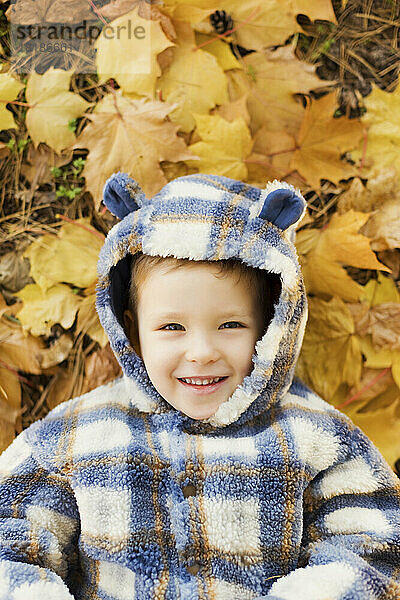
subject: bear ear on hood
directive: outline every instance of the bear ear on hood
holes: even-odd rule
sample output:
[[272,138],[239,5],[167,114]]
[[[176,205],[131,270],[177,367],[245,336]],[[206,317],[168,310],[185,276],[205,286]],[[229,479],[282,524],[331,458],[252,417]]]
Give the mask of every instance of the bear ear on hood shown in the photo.
[[304,214],[306,207],[306,203],[303,198],[295,193],[294,189],[286,188],[280,188],[272,191],[267,195],[264,201],[263,207],[258,217],[266,220],[275,225],[283,231],[300,220]]
[[128,214],[139,209],[147,199],[140,187],[138,183],[127,174],[118,172],[114,174],[107,180],[103,189],[103,202],[112,214],[122,220]]

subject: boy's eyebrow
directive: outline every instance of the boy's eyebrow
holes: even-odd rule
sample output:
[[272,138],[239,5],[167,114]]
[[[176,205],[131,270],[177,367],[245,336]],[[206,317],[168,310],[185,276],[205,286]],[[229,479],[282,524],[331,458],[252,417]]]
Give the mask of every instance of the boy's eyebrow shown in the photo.
[[[225,318],[229,316],[246,317],[250,316],[247,312],[242,309],[244,308],[237,308],[229,311],[225,311],[218,316],[221,318]],[[157,313],[151,313],[150,317],[164,319],[179,318],[183,315],[181,313],[173,311],[167,311],[169,312]]]

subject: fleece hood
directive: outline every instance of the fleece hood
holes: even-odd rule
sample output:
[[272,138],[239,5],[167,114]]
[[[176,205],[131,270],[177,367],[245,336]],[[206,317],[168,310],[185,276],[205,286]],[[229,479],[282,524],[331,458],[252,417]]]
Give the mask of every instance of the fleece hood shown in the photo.
[[[305,213],[306,203],[300,192],[287,183],[275,181],[260,189],[226,177],[201,174],[180,177],[168,183],[151,199],[146,198],[139,185],[126,174],[118,173],[110,177],[104,186],[104,202],[110,211],[121,219],[109,232],[99,255],[96,306],[101,323],[109,338],[111,347],[122,368],[126,387],[131,404],[143,412],[177,415],[191,428],[212,430],[234,424],[242,424],[268,411],[290,388],[302,342],[307,318],[307,300],[302,276],[294,244],[295,230]],[[132,255],[140,251],[147,255],[213,261],[224,259],[238,259],[247,265],[279,276],[281,285],[280,296],[274,308],[274,315],[263,337],[256,342],[252,371],[210,418],[204,421],[197,421],[183,415],[164,400],[154,387],[148,376],[144,363],[131,346],[123,325],[123,313],[127,306]]]

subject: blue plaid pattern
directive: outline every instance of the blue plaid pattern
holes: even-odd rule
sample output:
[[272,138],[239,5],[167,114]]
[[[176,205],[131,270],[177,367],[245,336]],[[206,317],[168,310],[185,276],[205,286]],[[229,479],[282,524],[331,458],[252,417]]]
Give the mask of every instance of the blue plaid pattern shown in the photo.
[[[120,210],[123,219],[110,231],[100,255],[97,309],[114,351],[123,368],[123,375],[110,383],[64,403],[23,432],[0,457],[0,600],[259,600],[395,600],[400,598],[400,486],[397,478],[367,437],[344,415],[325,402],[293,375],[307,319],[306,295],[293,241],[294,227],[304,211],[304,201],[292,187],[274,181],[265,191],[222,177],[199,175],[180,178],[166,185],[151,201],[145,198],[133,181],[119,173],[106,183],[105,194],[116,213]],[[127,283],[126,256],[140,250],[148,254],[207,260],[236,257],[252,266],[280,274],[282,289],[269,330],[256,344],[253,371],[209,420],[196,421],[174,409],[159,396],[147,375],[144,364],[131,347],[121,325],[118,301]]]

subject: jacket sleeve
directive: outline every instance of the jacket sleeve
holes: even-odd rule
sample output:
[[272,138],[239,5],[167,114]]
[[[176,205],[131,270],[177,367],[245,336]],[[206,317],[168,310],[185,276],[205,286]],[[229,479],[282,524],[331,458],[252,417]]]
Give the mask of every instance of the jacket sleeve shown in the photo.
[[63,476],[57,472],[49,473],[38,461],[29,442],[28,429],[22,432],[4,452],[0,457],[0,600],[70,600],[74,598],[67,585],[68,579],[74,575],[78,562],[78,556],[75,549],[79,527],[79,515],[73,492]]
[[303,536],[299,563],[300,567],[274,582],[265,600],[400,600],[400,488],[399,481],[376,448],[359,428],[352,426],[346,457],[340,462],[319,473],[309,484],[304,493]]

